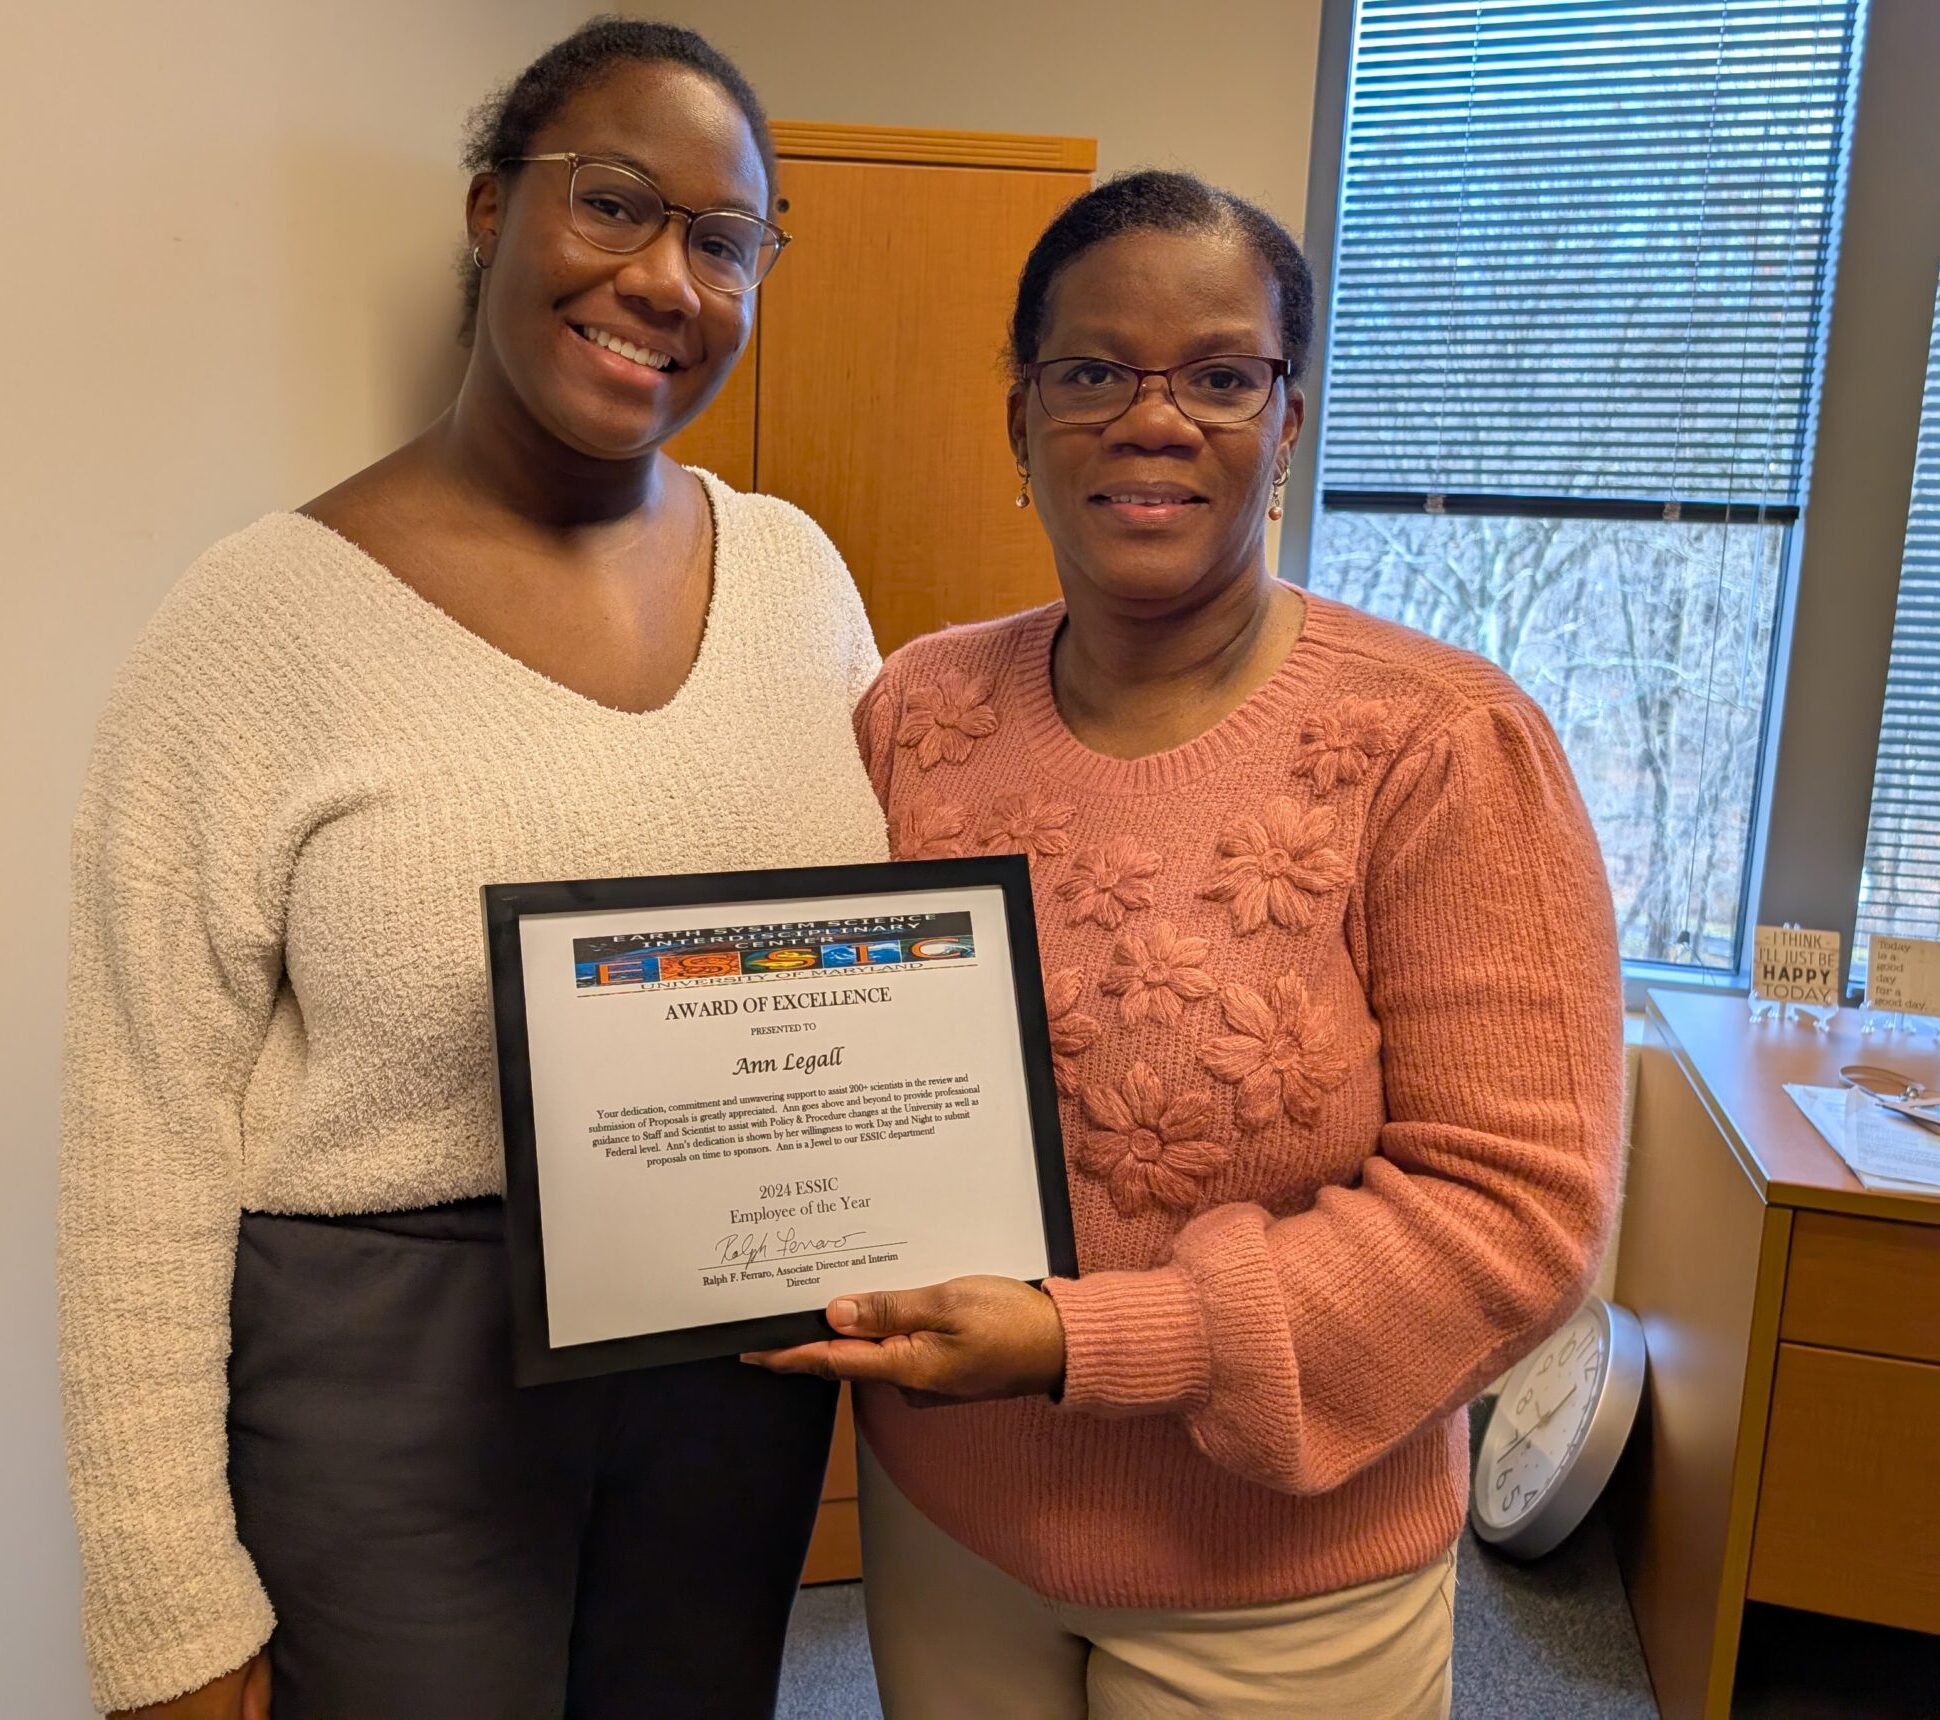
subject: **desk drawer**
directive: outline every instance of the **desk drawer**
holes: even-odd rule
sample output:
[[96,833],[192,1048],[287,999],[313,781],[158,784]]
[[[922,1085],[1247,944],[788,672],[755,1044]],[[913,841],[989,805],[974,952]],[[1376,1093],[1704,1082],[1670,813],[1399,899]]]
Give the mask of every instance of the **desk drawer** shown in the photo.
[[1790,1342],[1940,1363],[1940,1227],[1801,1211],[1794,1224],[1780,1336]]
[[1784,1343],[1779,1348],[1747,1592],[1752,1599],[1929,1632],[1940,1631],[1940,1367]]

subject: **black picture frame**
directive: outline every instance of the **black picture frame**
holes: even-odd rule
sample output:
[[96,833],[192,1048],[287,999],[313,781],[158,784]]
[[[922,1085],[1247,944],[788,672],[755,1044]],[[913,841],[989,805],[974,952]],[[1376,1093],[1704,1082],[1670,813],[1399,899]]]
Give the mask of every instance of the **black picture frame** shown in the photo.
[[491,985],[506,1186],[506,1227],[516,1384],[528,1386],[784,1346],[829,1336],[822,1303],[755,1318],[554,1347],[549,1342],[544,1249],[520,925],[526,917],[595,911],[737,905],[753,901],[887,895],[995,886],[1002,894],[1044,1243],[1051,1276],[1074,1277],[1078,1271],[1028,863],[1020,854],[999,856],[712,873],[485,885],[481,897]]

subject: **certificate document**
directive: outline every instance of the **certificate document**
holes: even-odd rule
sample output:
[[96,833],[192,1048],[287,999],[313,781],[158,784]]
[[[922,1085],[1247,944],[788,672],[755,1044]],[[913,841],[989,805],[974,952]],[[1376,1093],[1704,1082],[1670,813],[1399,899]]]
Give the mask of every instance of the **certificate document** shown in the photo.
[[843,1290],[910,1288],[973,1272],[1031,1280],[1076,1271],[1027,870],[1019,857],[696,876],[487,886],[484,900],[497,1032],[518,1379],[524,1384],[826,1337],[821,1309]]

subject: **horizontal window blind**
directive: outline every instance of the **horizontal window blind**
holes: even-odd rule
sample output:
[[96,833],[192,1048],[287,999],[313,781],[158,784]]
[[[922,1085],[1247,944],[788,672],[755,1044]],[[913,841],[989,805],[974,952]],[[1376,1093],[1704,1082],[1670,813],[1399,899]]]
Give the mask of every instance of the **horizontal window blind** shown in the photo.
[[1902,567],[1877,762],[1858,923],[1861,933],[1940,937],[1940,302],[1937,298],[1923,400],[1914,483]]
[[1800,503],[1860,0],[1361,0],[1351,72],[1320,454],[1323,507],[1380,511],[1790,521]]

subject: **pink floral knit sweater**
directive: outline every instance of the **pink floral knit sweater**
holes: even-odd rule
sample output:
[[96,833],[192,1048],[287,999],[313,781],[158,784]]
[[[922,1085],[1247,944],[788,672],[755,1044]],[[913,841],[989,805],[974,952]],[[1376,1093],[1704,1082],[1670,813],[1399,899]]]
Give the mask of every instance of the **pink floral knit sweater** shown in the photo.
[[939,1527],[1043,1594],[1083,1604],[1162,1608],[1267,1604],[1418,1568],[1447,1549],[1464,1517],[1467,1401],[1575,1305],[1592,1274],[1614,1202],[1621,1107],[1621,997],[1612,910],[1598,847],[1559,745],[1537,707],[1487,662],[1311,595],[1304,634],[1275,675],[1224,721],[1183,748],[1127,762],[1089,751],[1061,723],[1048,676],[1062,605],[926,638],[897,651],[857,711],[857,728],[900,858],[1023,851],[1031,861],[1082,1277],[1051,1283],[1069,1346],[1063,1397],[915,1410],[885,1387],[861,1394],[866,1439],[896,1484]]

